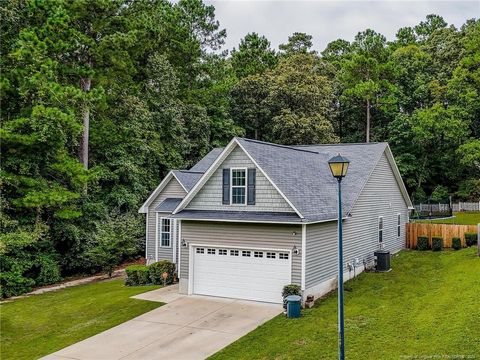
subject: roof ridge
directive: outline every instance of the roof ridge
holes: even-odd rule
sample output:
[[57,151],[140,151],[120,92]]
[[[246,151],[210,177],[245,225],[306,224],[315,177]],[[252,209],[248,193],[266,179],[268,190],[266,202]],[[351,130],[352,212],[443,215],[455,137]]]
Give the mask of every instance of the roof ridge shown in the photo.
[[305,152],[309,153],[318,154],[318,152],[316,151],[300,149],[288,145],[284,145],[267,142],[263,141],[250,139],[246,138],[239,138],[245,141],[250,142],[266,145],[278,147],[287,149],[295,151]]
[[198,171],[194,171],[183,169],[176,169],[171,171],[176,171],[184,173],[191,173],[202,174],[205,172]]
[[300,147],[305,147],[324,146],[341,146],[360,145],[370,145],[387,144],[387,142],[374,142],[364,143],[358,142],[356,143],[340,143],[320,144],[313,144],[297,145],[293,145],[291,146]]

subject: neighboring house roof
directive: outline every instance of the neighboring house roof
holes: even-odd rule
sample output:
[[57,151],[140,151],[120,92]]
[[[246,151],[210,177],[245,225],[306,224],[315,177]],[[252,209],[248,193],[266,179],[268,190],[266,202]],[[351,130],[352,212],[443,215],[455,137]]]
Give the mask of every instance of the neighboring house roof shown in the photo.
[[182,198],[167,198],[161,202],[155,209],[156,212],[171,212],[179,205],[182,200]]
[[285,146],[248,139],[240,138],[234,138],[216,159],[173,213],[179,215],[187,210],[183,210],[235,146],[240,146],[260,170],[291,206],[301,219],[307,222],[317,222],[337,219],[337,181],[332,177],[328,164],[329,159],[339,153],[348,158],[350,162],[348,173],[342,182],[342,200],[345,216],[348,216],[382,155],[386,154],[408,207],[412,205],[390,150],[387,143],[338,144],[299,146]]
[[209,168],[223,150],[223,148],[214,148],[193,167],[189,170],[173,170],[169,172],[139,209],[139,213],[147,213],[149,206],[168,183],[172,178],[176,179],[187,193],[189,192],[203,175],[205,170]]

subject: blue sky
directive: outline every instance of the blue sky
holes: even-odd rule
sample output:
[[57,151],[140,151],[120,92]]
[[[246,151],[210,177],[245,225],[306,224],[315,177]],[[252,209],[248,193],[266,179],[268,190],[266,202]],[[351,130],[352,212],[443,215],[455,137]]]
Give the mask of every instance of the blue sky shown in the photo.
[[480,0],[470,1],[301,1],[227,0],[205,0],[205,3],[214,5],[216,9],[216,16],[222,27],[227,29],[227,40],[223,49],[232,50],[248,32],[256,32],[266,36],[271,42],[274,48],[286,41],[289,35],[296,31],[310,33],[313,37],[315,50],[322,51],[329,42],[339,38],[351,41],[358,31],[370,28],[385,35],[389,41],[393,39],[397,30],[401,27],[408,26],[414,26],[424,19],[426,15],[433,13],[441,15],[447,22],[458,27],[469,18],[478,18],[480,14]]

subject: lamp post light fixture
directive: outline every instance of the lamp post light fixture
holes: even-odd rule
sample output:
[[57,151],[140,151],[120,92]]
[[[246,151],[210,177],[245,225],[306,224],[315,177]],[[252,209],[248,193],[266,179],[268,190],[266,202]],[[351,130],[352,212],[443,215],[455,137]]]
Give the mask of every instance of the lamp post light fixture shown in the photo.
[[342,207],[341,184],[342,179],[346,176],[350,161],[339,154],[329,160],[328,163],[333,176],[337,179],[338,187],[338,340],[339,360],[345,360],[344,327],[344,302],[343,295],[344,297],[343,274],[343,250],[342,227]]

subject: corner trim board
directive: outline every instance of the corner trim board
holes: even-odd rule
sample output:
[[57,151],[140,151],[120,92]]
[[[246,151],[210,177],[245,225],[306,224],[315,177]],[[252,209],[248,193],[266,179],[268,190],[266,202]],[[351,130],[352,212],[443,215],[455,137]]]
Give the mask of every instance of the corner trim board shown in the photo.
[[179,228],[178,231],[178,252],[179,250],[177,269],[177,275],[179,280],[181,276],[180,272],[181,270],[181,261],[182,253],[181,255],[182,244],[181,233],[181,229],[182,223],[180,219],[178,221]]

